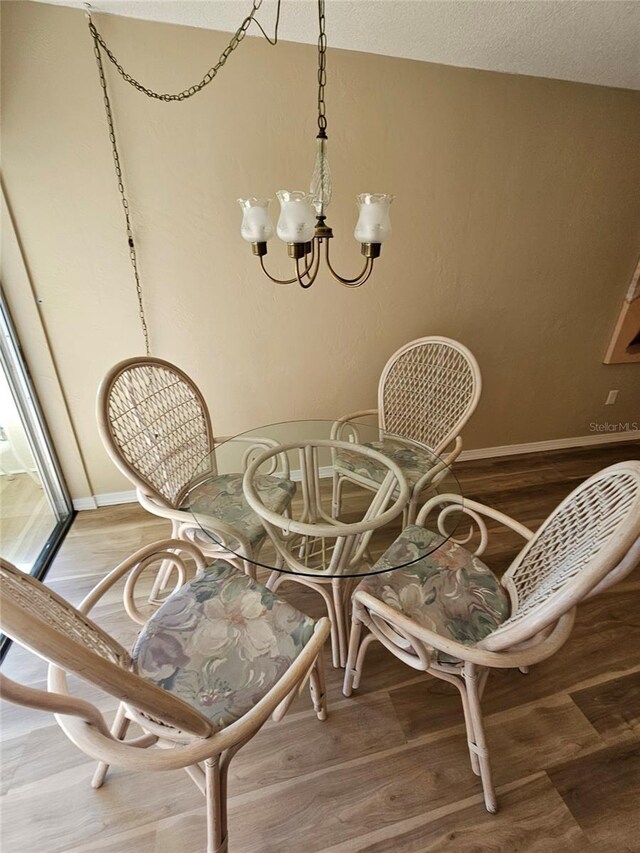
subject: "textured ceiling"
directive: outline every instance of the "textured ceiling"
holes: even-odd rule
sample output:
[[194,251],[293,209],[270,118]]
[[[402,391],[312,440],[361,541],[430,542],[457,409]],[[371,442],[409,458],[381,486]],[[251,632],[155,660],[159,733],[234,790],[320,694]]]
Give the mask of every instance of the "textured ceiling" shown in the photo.
[[[451,65],[554,78],[611,86],[640,89],[640,0],[327,0],[327,33],[330,46]],[[250,0],[92,0],[93,9],[133,17],[233,32],[251,8]],[[280,39],[314,44],[318,36],[315,0],[282,0]],[[272,31],[277,0],[264,0],[259,17],[266,29]],[[64,5],[79,6],[78,0],[46,0]]]

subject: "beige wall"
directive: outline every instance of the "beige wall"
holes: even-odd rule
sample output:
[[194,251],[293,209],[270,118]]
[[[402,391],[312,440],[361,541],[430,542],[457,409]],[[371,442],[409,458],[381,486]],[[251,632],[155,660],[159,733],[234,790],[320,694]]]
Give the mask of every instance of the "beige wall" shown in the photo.
[[[328,111],[335,199],[330,211],[336,261],[347,273],[360,267],[360,255],[353,237],[356,192],[394,191],[393,232],[368,286],[350,293],[323,275],[309,292],[272,285],[263,278],[239,233],[238,196],[306,186],[314,157],[314,48],[284,43],[273,49],[259,39],[247,39],[210,87],[187,103],[167,105],[147,100],[108,71],[137,237],[154,353],[180,364],[197,380],[209,402],[216,430],[225,434],[282,418],[330,417],[374,403],[377,378],[388,355],[404,341],[434,332],[463,340],[477,355],[485,381],[483,399],[464,437],[467,448],[587,435],[592,421],[640,421],[640,369],[634,365],[602,366],[602,358],[640,249],[640,93],[434,65],[344,51],[329,52]],[[99,379],[116,360],[141,352],[136,306],[91,45],[82,11],[23,2],[2,2],[2,149],[5,186],[46,325],[94,494],[128,488],[104,454],[95,426],[94,399]],[[100,15],[99,26],[125,67],[157,90],[179,90],[199,78],[221,51],[229,35]],[[269,259],[277,272],[287,273],[283,246],[273,245]],[[604,408],[606,392],[620,388],[617,405]]]

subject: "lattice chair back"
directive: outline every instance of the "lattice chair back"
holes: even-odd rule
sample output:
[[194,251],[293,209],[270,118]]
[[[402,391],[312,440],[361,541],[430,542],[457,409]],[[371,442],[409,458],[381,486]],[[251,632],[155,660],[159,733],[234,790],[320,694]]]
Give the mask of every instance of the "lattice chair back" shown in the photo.
[[431,336],[418,339],[408,343],[391,356],[381,375],[378,392],[378,404],[381,429],[424,443],[437,453],[442,451],[457,437],[477,406],[481,392],[481,373],[475,357],[465,346],[451,339]]
[[487,649],[500,650],[528,640],[555,622],[601,584],[609,573],[613,573],[640,538],[640,461],[631,461],[613,465],[592,476],[572,492],[546,520],[511,565],[501,581],[511,596],[512,616],[480,644]]
[[[100,433],[108,453],[118,468],[146,495],[174,508],[179,506],[184,492],[196,472],[202,474],[198,467],[213,448],[214,442],[209,413],[203,396],[188,375],[169,362],[157,358],[141,357],[123,361],[112,368],[102,382],[98,391],[97,414]],[[212,454],[207,473],[216,473],[210,469],[214,463]]]
[[[158,687],[147,682],[131,671],[131,658],[126,650],[94,622],[38,580],[20,571],[10,563],[0,558],[0,630],[17,643],[60,669],[74,674],[166,725],[203,737],[211,733],[211,727],[207,720],[188,704]],[[3,678],[3,691],[10,702],[15,689],[18,703],[56,711],[55,700],[63,698],[59,695],[23,687]],[[90,709],[94,706],[80,700],[74,700],[78,708]],[[42,700],[24,701],[24,695],[41,695]],[[67,697],[70,707],[75,703],[72,697]],[[100,716],[96,709],[95,717],[99,720]],[[46,698],[51,697],[49,707]]]

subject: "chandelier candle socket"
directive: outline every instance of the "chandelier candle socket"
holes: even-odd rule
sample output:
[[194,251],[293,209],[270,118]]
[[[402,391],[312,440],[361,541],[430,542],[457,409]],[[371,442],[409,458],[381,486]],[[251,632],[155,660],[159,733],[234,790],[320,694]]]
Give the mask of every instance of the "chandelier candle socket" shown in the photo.
[[264,257],[267,253],[267,241],[272,236],[273,228],[268,216],[268,201],[252,198],[238,200],[243,210],[241,232],[242,238],[251,243],[253,254],[259,258],[262,270],[271,281],[286,285],[296,283],[306,289],[312,285],[318,274],[323,253],[328,270],[335,280],[348,287],[359,287],[367,281],[372,272],[375,259],[380,256],[381,244],[391,236],[390,209],[394,195],[366,193],[357,196],[359,215],[355,230],[355,238],[361,245],[361,253],[366,258],[364,267],[359,275],[353,278],[342,277],[331,266],[329,245],[334,232],[326,223],[326,210],[332,198],[332,184],[327,152],[328,139],[325,97],[326,67],[325,0],[318,0],[318,17],[319,23],[318,56],[317,147],[315,164],[309,192],[279,190],[276,194],[280,202],[281,208],[276,230],[277,236],[287,244],[288,255],[294,262],[295,275],[289,279],[278,279],[271,275],[265,267]]

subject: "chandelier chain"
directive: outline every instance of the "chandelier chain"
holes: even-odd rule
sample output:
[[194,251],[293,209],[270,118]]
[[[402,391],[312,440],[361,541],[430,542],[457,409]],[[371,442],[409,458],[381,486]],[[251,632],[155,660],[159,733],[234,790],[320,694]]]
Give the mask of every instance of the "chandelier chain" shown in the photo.
[[123,208],[129,255],[136,287],[139,314],[144,340],[145,352],[148,357],[151,353],[148,328],[145,314],[143,296],[138,267],[136,250],[131,223],[129,204],[125,192],[124,183],[112,112],[98,39],[94,35],[94,53],[98,69],[100,84],[103,94],[103,100],[111,145],[115,172],[117,180],[117,186]]
[[319,35],[318,40],[318,120],[318,138],[326,138],[327,121],[326,114],[325,89],[327,77],[326,72],[326,59],[327,41],[325,29],[325,0],[318,0]]
[[272,45],[277,44],[280,15],[281,0],[277,1],[277,8],[274,35],[271,39],[255,16],[262,4],[263,0],[253,0],[252,9],[233,36],[216,64],[209,69],[200,82],[177,94],[159,93],[145,86],[126,72],[106,43],[92,21],[90,4],[86,4],[86,12],[96,60],[108,127],[118,191],[123,209],[129,255],[135,282],[139,315],[144,340],[145,352],[148,357],[151,353],[148,327],[144,307],[144,301],[128,201],[126,194],[112,111],[108,91],[101,50],[105,53],[123,79],[139,91],[151,98],[165,102],[183,101],[201,91],[213,80],[228,58],[244,38],[252,21],[258,26],[267,41]]
[[253,0],[251,11],[243,21],[220,56],[216,64],[211,67],[200,81],[178,93],[161,93],[153,90],[140,82],[126,71],[106,43],[104,39],[95,26],[89,13],[89,29],[94,42],[100,46],[123,79],[132,86],[150,98],[166,102],[181,102],[202,91],[216,76],[218,72],[225,64],[231,54],[245,38],[248,29],[252,22],[257,25],[268,42],[272,45],[277,45],[281,0],[278,0],[274,36],[270,38],[260,23],[255,17],[264,0]]

